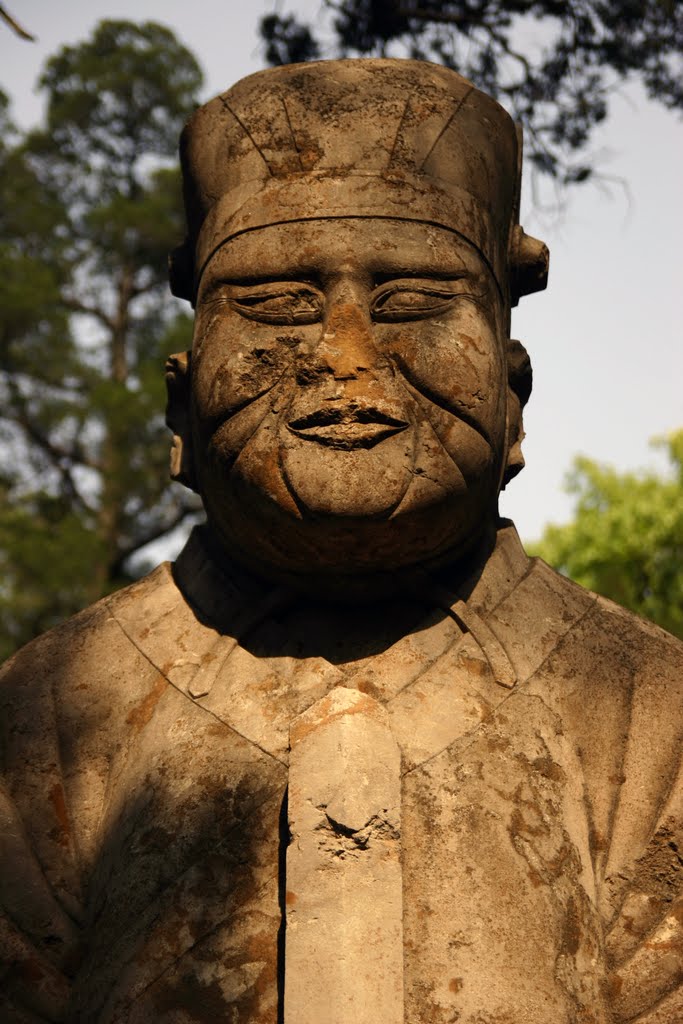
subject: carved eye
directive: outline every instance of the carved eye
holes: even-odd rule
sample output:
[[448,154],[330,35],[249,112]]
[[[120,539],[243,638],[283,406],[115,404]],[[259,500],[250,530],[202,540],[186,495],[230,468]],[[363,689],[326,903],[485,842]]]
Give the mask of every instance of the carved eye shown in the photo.
[[313,324],[322,319],[324,299],[318,290],[307,284],[277,282],[257,286],[232,289],[228,300],[231,306],[244,317],[266,323],[278,325]]
[[446,311],[452,301],[462,293],[453,288],[454,282],[432,283],[413,281],[398,282],[394,281],[376,291],[371,302],[371,311],[374,320],[381,322],[394,322],[416,320],[435,316]]

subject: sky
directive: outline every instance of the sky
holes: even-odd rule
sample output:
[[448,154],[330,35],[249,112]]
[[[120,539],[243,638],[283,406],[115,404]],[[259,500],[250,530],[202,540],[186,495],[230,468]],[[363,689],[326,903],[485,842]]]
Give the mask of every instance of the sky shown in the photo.
[[[663,455],[652,452],[647,441],[683,426],[683,271],[680,242],[683,226],[683,119],[647,100],[638,87],[630,84],[614,97],[610,117],[595,136],[591,148],[599,154],[601,170],[616,181],[609,187],[581,186],[569,193],[563,214],[548,216],[533,207],[528,182],[521,201],[524,230],[546,241],[551,253],[549,284],[545,293],[523,298],[514,313],[512,335],[525,343],[534,365],[534,390],[526,413],[525,469],[501,497],[501,512],[515,520],[523,540],[538,539],[546,523],[570,520],[573,502],[562,486],[575,454],[582,453],[623,470],[665,465]],[[257,35],[258,18],[275,7],[273,0],[194,0],[60,0],[8,0],[6,7],[38,40],[25,43],[0,24],[0,86],[11,96],[14,119],[24,128],[40,121],[42,104],[33,87],[45,59],[62,45],[85,40],[101,17],[165,22],[196,55],[206,74],[205,100],[264,65]],[[318,0],[301,0],[286,7],[315,14]]]

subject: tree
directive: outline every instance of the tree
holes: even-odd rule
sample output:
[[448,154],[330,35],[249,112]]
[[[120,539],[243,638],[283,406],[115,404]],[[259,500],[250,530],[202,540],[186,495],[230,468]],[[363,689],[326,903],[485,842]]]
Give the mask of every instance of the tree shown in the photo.
[[327,56],[406,56],[440,62],[472,80],[479,88],[499,99],[524,127],[526,153],[534,169],[564,185],[586,181],[596,171],[587,148],[593,130],[606,117],[611,93],[626,79],[639,78],[651,98],[674,110],[683,109],[683,4],[671,0],[451,0],[322,0],[319,35],[292,14],[269,13],[259,23],[268,62],[275,65]]
[[0,105],[3,146],[0,150],[0,302],[5,313],[0,334],[0,438],[8,449],[0,475],[5,504],[0,516],[0,651],[4,653],[94,599],[134,578],[140,550],[184,521],[196,508],[181,489],[167,484],[169,437],[163,423],[163,363],[166,353],[189,347],[190,321],[170,295],[166,275],[167,254],[183,235],[183,218],[176,154],[179,131],[193,107],[203,77],[196,60],[165,26],[107,20],[81,45],[66,47],[48,61],[39,85],[47,94],[46,125],[22,138],[11,126],[4,97]]
[[657,444],[667,450],[672,472],[662,477],[654,473],[621,473],[583,457],[578,458],[568,479],[568,491],[577,496],[574,520],[566,526],[549,526],[533,552],[576,581],[651,619],[683,640],[683,433],[682,429]]

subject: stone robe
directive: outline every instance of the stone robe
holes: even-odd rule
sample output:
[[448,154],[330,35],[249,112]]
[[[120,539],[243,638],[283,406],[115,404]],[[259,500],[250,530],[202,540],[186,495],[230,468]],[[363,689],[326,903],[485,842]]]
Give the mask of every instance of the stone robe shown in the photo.
[[682,730],[683,646],[667,634],[527,558],[509,524],[483,569],[452,594],[442,585],[385,610],[388,627],[350,657],[330,627],[330,617],[282,588],[267,589],[241,574],[228,579],[212,562],[197,531],[174,567],[166,565],[25,647],[6,667],[2,684],[3,769],[0,896],[3,973],[0,1021],[80,1024],[228,1022],[232,1024],[277,1024],[283,997],[286,812],[290,723],[335,687],[352,687],[384,704],[401,753],[402,850],[405,1020],[413,1024],[670,1024],[683,1019],[682,954],[683,796],[679,772]]

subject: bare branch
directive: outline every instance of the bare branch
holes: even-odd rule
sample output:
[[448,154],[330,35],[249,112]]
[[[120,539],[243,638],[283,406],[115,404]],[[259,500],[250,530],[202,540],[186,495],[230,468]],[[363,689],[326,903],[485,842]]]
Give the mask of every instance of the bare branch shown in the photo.
[[109,330],[113,330],[114,326],[113,321],[101,310],[96,307],[91,306],[73,297],[64,297],[62,301],[65,307],[72,312],[93,317]]
[[25,40],[33,42],[36,41],[36,37],[31,34],[23,28],[5,8],[4,5],[0,5],[0,16],[19,37]]
[[[39,428],[30,415],[26,400],[11,375],[7,375],[6,381],[10,396],[14,418],[17,424],[31,441],[47,456],[53,467],[60,476],[65,493],[82,511],[91,514],[92,510],[75,483],[69,463],[76,461],[75,453],[56,444]],[[76,447],[80,450],[80,444]]]

